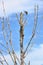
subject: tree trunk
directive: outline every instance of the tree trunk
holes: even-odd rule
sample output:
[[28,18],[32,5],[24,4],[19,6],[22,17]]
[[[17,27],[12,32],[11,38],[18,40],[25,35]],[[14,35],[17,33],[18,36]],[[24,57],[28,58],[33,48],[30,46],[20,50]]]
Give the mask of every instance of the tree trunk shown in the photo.
[[24,30],[23,21],[22,19],[23,17],[21,12],[20,19],[20,55],[21,65],[24,65],[24,61],[23,54],[23,45],[24,33],[23,34]]

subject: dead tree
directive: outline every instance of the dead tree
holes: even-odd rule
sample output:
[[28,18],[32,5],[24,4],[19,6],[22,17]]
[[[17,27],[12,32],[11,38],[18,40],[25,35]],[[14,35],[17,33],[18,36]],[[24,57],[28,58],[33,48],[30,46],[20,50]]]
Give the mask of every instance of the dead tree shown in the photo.
[[[13,44],[12,44],[12,37],[11,37],[12,36],[12,32],[10,28],[9,17],[6,17],[6,23],[7,23],[8,29],[10,33],[10,35],[8,36],[9,39],[7,41],[6,38],[8,34],[7,31],[5,30],[5,24],[4,24],[4,20],[5,19],[4,16],[6,16],[6,12],[5,13],[4,2],[2,1],[2,4],[3,4],[3,13],[4,13],[4,16],[3,17],[0,17],[1,20],[1,23],[2,23],[2,32],[3,32],[4,39],[6,43],[6,46],[3,43],[0,43],[1,46],[4,47],[6,50],[5,52],[8,53],[10,55],[11,59],[13,61],[14,65],[19,65],[17,64],[17,60],[19,62],[20,65],[25,65],[25,61],[24,61],[27,55],[27,52],[30,45],[31,45],[31,46],[29,50],[31,49],[32,45],[31,45],[31,42],[35,35],[36,27],[37,27],[37,19],[38,19],[38,6],[35,6],[34,11],[35,11],[35,15],[34,15],[34,26],[33,27],[32,35],[29,42],[28,42],[28,44],[25,50],[24,50],[23,41],[24,41],[24,26],[25,26],[26,20],[24,21],[23,17],[24,17],[24,14],[26,14],[26,17],[28,15],[28,12],[27,11],[24,11],[24,13],[23,12],[20,13],[20,20],[18,19],[18,15],[16,14],[17,19],[19,23],[20,29],[19,33],[20,33],[20,61],[19,58],[17,57],[16,52],[14,51]],[[4,63],[3,62],[5,62],[6,63],[6,65],[9,65],[5,57],[4,57],[4,54],[3,54],[4,50],[3,49],[0,50],[1,57],[0,58],[2,57],[3,59],[0,60],[1,65],[4,65]],[[10,51],[9,44],[10,44],[11,50]],[[30,65],[30,61],[28,62],[28,65]],[[6,47],[6,46],[8,46]],[[3,61],[2,61],[3,60]]]
[[[25,65],[24,58],[25,60],[26,54],[28,49],[31,44],[32,39],[34,38],[36,29],[38,16],[38,6],[35,6],[34,11],[35,11],[34,20],[34,25],[31,38],[30,37],[30,41],[29,41],[27,46],[25,50],[24,51],[23,45],[24,33],[24,24],[23,17],[24,15],[21,11],[20,16],[20,20],[17,21],[19,21],[20,27],[20,61],[21,61],[20,65]],[[28,64],[29,65],[30,65],[30,60]],[[27,14],[26,10],[25,13]],[[18,17],[16,18],[18,19]],[[30,46],[30,48],[31,48],[31,47]]]

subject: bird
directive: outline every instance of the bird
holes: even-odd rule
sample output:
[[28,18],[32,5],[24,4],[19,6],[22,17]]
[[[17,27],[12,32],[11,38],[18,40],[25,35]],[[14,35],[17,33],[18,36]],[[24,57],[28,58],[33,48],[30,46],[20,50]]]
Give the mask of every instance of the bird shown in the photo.
[[24,11],[27,16],[28,12],[26,11]]

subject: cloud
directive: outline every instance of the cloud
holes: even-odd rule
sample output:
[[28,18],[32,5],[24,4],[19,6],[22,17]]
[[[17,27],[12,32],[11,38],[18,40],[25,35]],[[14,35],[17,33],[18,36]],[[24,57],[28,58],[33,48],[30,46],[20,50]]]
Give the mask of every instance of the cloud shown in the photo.
[[34,48],[32,52],[30,54],[31,59],[30,62],[31,60],[31,65],[39,65],[43,64],[43,44],[39,44],[41,45],[37,48]]
[[[6,12],[7,15],[12,13],[13,12],[18,12],[22,11],[27,10],[30,12],[28,13],[33,12],[34,5],[37,4],[38,4],[40,8],[42,7],[43,3],[42,1],[37,1],[39,0],[35,1],[37,0],[3,0],[5,4],[5,8]],[[0,15],[4,14],[3,13],[2,8],[2,0],[0,0]]]

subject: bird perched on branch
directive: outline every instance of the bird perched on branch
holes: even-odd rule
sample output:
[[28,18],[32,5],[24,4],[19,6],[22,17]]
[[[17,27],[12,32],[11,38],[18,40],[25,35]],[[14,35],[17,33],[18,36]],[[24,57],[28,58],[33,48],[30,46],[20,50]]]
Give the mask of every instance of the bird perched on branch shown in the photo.
[[26,11],[24,11],[27,16],[28,12]]

